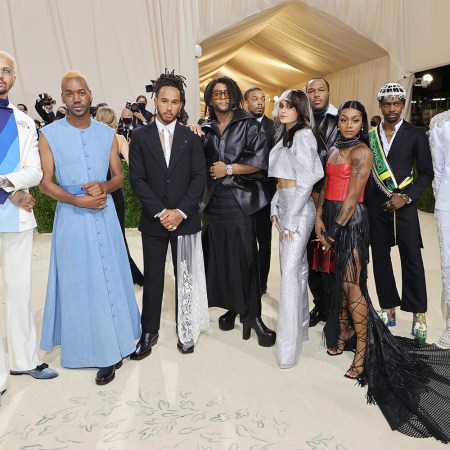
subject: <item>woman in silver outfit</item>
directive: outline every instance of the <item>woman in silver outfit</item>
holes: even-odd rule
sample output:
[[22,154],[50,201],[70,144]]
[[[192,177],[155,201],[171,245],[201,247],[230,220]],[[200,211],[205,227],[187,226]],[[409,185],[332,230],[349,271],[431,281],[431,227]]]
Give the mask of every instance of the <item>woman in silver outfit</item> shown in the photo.
[[279,251],[280,256],[281,282],[277,334],[277,358],[281,368],[292,368],[298,361],[303,342],[308,339],[309,314],[307,289],[308,269],[306,246],[314,224],[316,210],[311,195],[313,185],[323,177],[323,169],[317,151],[317,143],[312,131],[313,125],[313,114],[306,94],[299,90],[288,90],[282,94],[276,106],[275,138],[276,144],[271,151],[269,161],[269,176],[277,179],[278,188],[271,205],[271,217],[280,234]]

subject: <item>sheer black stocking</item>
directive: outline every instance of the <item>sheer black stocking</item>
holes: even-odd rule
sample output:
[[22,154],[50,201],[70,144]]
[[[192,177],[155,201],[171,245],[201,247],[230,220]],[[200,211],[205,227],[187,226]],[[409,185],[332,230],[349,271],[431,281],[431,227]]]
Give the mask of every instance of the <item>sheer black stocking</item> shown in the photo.
[[354,255],[355,259],[355,266],[348,266],[343,283],[343,296],[342,309],[348,309],[347,316],[350,316],[353,323],[354,330],[356,334],[356,350],[353,362],[344,376],[354,379],[361,375],[364,369],[364,358],[366,349],[367,341],[368,306],[366,300],[361,291],[359,283],[361,269],[361,265],[358,256],[355,251]]

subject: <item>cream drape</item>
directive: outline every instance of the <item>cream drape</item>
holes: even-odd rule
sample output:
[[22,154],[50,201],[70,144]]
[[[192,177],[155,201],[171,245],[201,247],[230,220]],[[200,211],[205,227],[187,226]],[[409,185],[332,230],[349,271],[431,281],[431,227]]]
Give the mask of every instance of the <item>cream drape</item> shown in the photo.
[[[143,87],[167,68],[187,77],[187,110],[194,122],[200,115],[199,83],[203,86],[214,75],[225,74],[235,77],[243,89],[255,84],[262,86],[271,96],[293,87],[302,87],[310,76],[325,75],[332,83],[333,103],[355,96],[366,104],[370,114],[376,113],[375,95],[382,84],[389,81],[409,80],[412,72],[450,63],[449,29],[450,0],[174,0],[0,0],[0,48],[14,54],[18,63],[17,82],[11,94],[11,101],[25,103],[34,117],[33,105],[38,93],[46,91],[51,93],[59,105],[60,81],[63,72],[74,68],[86,74],[94,96],[94,103],[106,101],[119,113],[128,98],[132,100],[145,91]],[[204,52],[199,64],[194,55],[194,46],[202,42]]]

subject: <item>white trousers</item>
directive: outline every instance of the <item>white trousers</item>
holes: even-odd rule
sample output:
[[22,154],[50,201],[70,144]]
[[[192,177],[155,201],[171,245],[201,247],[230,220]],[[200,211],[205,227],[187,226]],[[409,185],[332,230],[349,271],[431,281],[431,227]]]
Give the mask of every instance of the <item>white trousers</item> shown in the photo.
[[39,364],[36,331],[31,305],[32,257],[33,229],[15,233],[0,233],[0,264],[3,276],[7,342],[8,358],[8,365],[2,338],[3,334],[0,328],[0,391],[6,388],[8,370],[22,371],[34,369]]
[[444,316],[447,320],[448,313],[450,306],[450,212],[448,211],[435,210],[435,216],[437,220],[439,240],[440,247],[441,261],[442,287],[442,311]]

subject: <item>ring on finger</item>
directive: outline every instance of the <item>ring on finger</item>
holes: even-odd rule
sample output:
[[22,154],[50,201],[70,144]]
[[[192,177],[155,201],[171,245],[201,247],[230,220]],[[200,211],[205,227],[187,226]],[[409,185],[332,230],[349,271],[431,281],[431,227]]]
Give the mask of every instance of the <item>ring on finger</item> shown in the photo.
[[324,246],[322,246],[322,250],[324,251],[326,247]]

